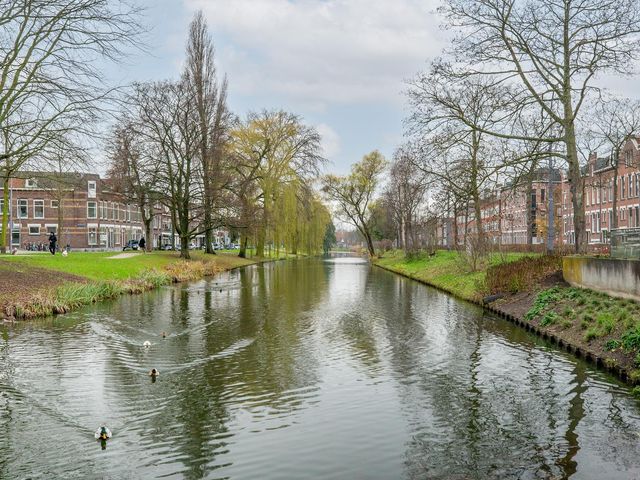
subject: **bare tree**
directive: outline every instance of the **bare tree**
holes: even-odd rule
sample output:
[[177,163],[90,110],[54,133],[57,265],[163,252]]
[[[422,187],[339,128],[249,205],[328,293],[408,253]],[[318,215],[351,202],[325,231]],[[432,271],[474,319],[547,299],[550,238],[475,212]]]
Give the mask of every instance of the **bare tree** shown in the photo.
[[[541,141],[551,143],[562,142],[568,166],[568,174],[573,202],[576,250],[581,251],[586,248],[585,219],[580,167],[576,138],[576,121],[586,100],[595,89],[593,83],[596,76],[604,72],[630,73],[635,64],[640,38],[640,11],[635,0],[533,0],[526,2],[515,0],[448,0],[443,10],[452,26],[458,29],[453,50],[457,63],[455,70],[462,76],[490,76],[493,85],[508,87],[510,107],[506,105],[505,112],[521,112],[533,107],[543,110],[551,122],[561,127],[557,135],[553,129],[544,130],[544,135],[513,132],[510,127],[512,122],[507,115],[498,123],[490,127],[475,125],[483,131],[499,137]],[[462,119],[469,124],[476,124],[463,112],[459,112]]]
[[4,191],[4,206],[2,214],[2,235],[0,239],[0,250],[6,253],[8,218],[8,190],[10,178],[19,170],[34,165],[38,158],[59,148],[57,144],[69,133],[89,133],[100,107],[100,103],[108,94],[100,71],[93,62],[86,59],[96,58],[118,61],[124,56],[123,47],[135,44],[142,29],[137,22],[138,10],[121,0],[107,2],[101,0],[0,0],[0,137],[0,170]]
[[136,129],[149,144],[150,152],[147,158],[151,158],[158,162],[157,172],[158,190],[162,192],[161,201],[170,209],[173,225],[180,238],[181,258],[190,258],[189,251],[190,242],[200,229],[200,222],[202,211],[201,192],[194,180],[198,167],[198,156],[200,145],[200,132],[198,128],[196,106],[191,90],[181,81],[175,82],[165,81],[138,85],[130,103],[136,110],[135,118],[139,119]]
[[203,228],[205,236],[205,253],[214,254],[213,243],[214,214],[218,194],[223,191],[223,181],[224,177],[221,164],[221,156],[229,129],[231,116],[226,104],[227,90],[227,78],[219,85],[214,61],[215,53],[213,41],[209,33],[203,13],[199,10],[191,23],[187,48],[187,58],[184,74],[184,82],[190,90],[195,103],[199,133],[199,161],[203,203]]
[[160,163],[156,157],[152,142],[145,142],[144,129],[137,127],[133,119],[123,116],[112,131],[107,148],[110,163],[107,175],[115,191],[121,194],[130,202],[138,206],[145,231],[146,242],[145,249],[150,252],[153,247],[151,228],[155,212],[155,205],[163,197],[158,190],[158,185],[160,173]]
[[[595,138],[608,147],[610,152],[609,157],[610,165],[613,169],[612,190],[613,195],[612,216],[612,228],[618,228],[618,214],[617,210],[618,194],[618,172],[625,142],[640,131],[640,101],[632,99],[607,95],[603,95],[596,100],[585,126]],[[598,185],[601,190],[604,185]]]
[[398,244],[406,249],[414,249],[418,247],[418,242],[416,237],[417,215],[426,195],[428,182],[427,178],[422,171],[416,168],[415,154],[408,145],[398,149],[394,155],[394,160],[390,168],[390,177],[384,192],[387,204],[392,211],[398,234]]
[[362,160],[352,166],[350,175],[342,177],[334,175],[325,175],[322,180],[322,189],[328,199],[336,203],[339,213],[360,232],[366,241],[368,252],[371,257],[376,256],[370,229],[371,216],[369,207],[371,203],[379,181],[380,176],[386,167],[386,162],[383,156],[378,151],[374,151],[364,156]]

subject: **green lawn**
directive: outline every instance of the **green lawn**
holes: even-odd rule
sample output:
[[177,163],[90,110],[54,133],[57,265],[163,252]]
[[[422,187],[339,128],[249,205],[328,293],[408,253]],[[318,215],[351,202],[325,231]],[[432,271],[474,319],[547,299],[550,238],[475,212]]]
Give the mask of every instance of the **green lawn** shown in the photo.
[[[154,268],[161,268],[179,260],[179,253],[171,251],[156,251],[145,254],[140,253],[128,258],[109,258],[122,252],[72,252],[66,258],[58,254],[54,256],[47,254],[1,256],[0,261],[15,262],[31,266],[55,270],[85,277],[94,280],[121,280],[139,275],[142,271]],[[225,253],[214,256],[205,255],[202,251],[191,251],[192,259],[214,261],[225,269],[255,263],[255,261],[240,259],[233,253]]]
[[501,263],[514,261],[525,256],[536,255],[529,253],[515,253],[491,254],[479,267],[477,271],[471,272],[457,251],[437,251],[436,255],[430,257],[425,255],[417,259],[407,259],[402,251],[386,252],[383,257],[376,259],[375,263],[394,271],[436,286],[465,299],[473,300],[482,295],[481,288],[484,281],[487,267]]

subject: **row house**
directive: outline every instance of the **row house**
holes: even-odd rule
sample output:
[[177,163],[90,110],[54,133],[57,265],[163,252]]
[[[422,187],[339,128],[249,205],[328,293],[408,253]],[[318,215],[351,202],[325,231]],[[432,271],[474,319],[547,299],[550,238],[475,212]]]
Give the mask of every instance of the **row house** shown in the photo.
[[[529,243],[528,238],[527,221],[530,217],[532,228],[532,235],[531,244],[543,244],[547,241],[549,205],[549,185],[553,189],[554,211],[555,244],[560,243],[562,238],[561,219],[562,210],[560,204],[562,196],[562,179],[560,171],[553,169],[550,183],[548,169],[540,169],[536,173],[531,185],[508,185],[493,192],[486,192],[481,202],[480,212],[482,219],[482,226],[485,238],[492,244],[511,245],[525,245]],[[469,205],[465,211],[459,212],[456,218],[457,235],[456,244],[460,245],[464,244],[467,235],[475,236],[477,232],[477,224],[473,205]],[[529,207],[530,215],[526,214]]]
[[561,230],[560,226],[561,210],[560,203],[562,196],[562,190],[561,186],[562,178],[560,171],[552,170],[551,179],[549,183],[549,169],[540,169],[536,173],[530,187],[526,185],[513,186],[509,185],[501,190],[501,245],[523,245],[528,244],[527,213],[527,208],[531,208],[530,215],[532,229],[531,234],[531,244],[543,244],[547,242],[549,205],[549,188],[551,184],[554,203],[554,225],[556,233],[554,243],[561,243]]
[[[11,179],[9,185],[9,230],[6,234],[12,247],[19,248],[30,248],[47,243],[50,232],[56,233],[60,246],[69,246],[73,249],[120,249],[130,240],[136,240],[144,236],[144,227],[142,222],[140,209],[135,205],[130,203],[121,195],[111,190],[108,183],[96,174],[76,173],[56,174],[41,172],[25,172]],[[153,246],[160,246],[165,238],[168,244],[172,235],[170,217],[163,207],[155,207],[156,215],[153,225]],[[62,231],[57,231],[60,224]],[[0,200],[0,208],[4,201]]]
[[[588,243],[592,245],[605,244],[609,243],[610,233],[613,227],[613,215],[614,179],[615,171],[610,157],[600,158],[592,154],[582,172],[583,176],[585,219],[585,227]],[[640,228],[640,137],[635,137],[628,140],[625,144],[618,161],[617,182],[617,199],[618,229]],[[563,221],[563,237],[566,244],[575,244],[575,235],[573,221],[573,206],[569,183],[565,180],[563,184],[562,215]]]
[[[498,244],[501,236],[500,232],[501,224],[501,205],[499,192],[485,192],[481,201],[480,210],[482,229],[484,233],[484,237],[491,243]],[[475,209],[472,203],[469,203],[466,209],[458,213],[455,220],[457,233],[456,244],[463,245],[467,236],[475,237],[477,234],[478,224],[476,217]]]

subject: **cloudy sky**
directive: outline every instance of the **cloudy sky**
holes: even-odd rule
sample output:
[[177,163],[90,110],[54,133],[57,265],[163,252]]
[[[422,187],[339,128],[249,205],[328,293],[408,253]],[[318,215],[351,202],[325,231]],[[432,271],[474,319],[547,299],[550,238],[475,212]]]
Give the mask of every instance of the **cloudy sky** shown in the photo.
[[438,28],[439,20],[434,13],[438,0],[139,0],[147,9],[144,21],[150,29],[147,39],[149,53],[134,54],[112,73],[120,82],[152,80],[176,77],[182,65],[188,25],[195,11],[203,9],[216,45],[218,70],[228,74],[230,85],[230,105],[235,112],[242,115],[251,110],[281,108],[301,115],[307,123],[316,126],[322,135],[325,154],[332,162],[328,170],[345,173],[351,164],[373,149],[379,149],[388,157],[402,140],[402,120],[407,113],[403,93],[405,80],[411,77],[441,51],[443,32]]

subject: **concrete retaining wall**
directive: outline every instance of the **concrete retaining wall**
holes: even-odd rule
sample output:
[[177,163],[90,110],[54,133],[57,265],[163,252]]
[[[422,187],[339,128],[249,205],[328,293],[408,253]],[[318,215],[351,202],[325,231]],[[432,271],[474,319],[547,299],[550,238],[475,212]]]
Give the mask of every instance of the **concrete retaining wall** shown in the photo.
[[634,299],[640,301],[640,260],[633,260],[576,256],[565,256],[563,260],[563,278],[571,285],[603,292],[613,296]]

